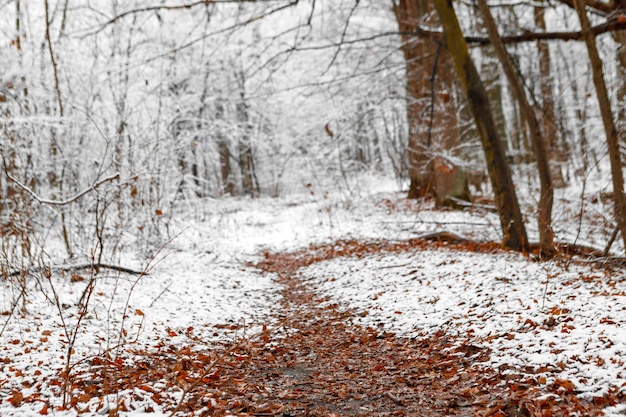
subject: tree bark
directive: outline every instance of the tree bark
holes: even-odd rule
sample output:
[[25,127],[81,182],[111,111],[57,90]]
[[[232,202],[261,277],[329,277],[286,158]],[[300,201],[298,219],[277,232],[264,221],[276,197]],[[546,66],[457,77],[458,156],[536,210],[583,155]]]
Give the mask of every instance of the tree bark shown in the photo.
[[452,5],[451,0],[433,0],[443,27],[445,46],[454,61],[454,65],[463,89],[468,98],[470,106],[481,139],[499,215],[503,234],[503,245],[508,248],[521,251],[528,251],[528,242],[519,204],[513,183],[511,173],[489,105],[487,93],[469,53],[468,48]]
[[507,134],[507,125],[503,105],[503,98],[499,67],[497,59],[494,55],[492,47],[488,46],[483,49],[480,69],[491,106],[492,112],[498,131],[503,143],[504,149],[509,149],[507,140],[505,139]]
[[478,4],[488,32],[489,37],[509,83],[514,97],[519,104],[523,116],[526,122],[534,151],[540,180],[540,195],[538,211],[538,226],[540,241],[540,256],[545,257],[550,257],[554,255],[554,235],[551,224],[553,201],[553,191],[548,152],[537,117],[529,102],[523,85],[518,75],[510,57],[499,35],[495,21],[485,0],[478,0]]
[[617,56],[618,65],[617,66],[618,81],[617,92],[617,100],[618,110],[617,108],[618,131],[622,132],[626,131],[626,30],[613,33],[613,39],[618,43]]
[[620,144],[619,135],[613,116],[609,97],[604,79],[602,62],[597,49],[595,35],[592,31],[590,22],[586,13],[586,5],[585,0],[573,0],[581,23],[581,27],[591,63],[593,79],[605,132],[610,160],[615,204],[614,211],[615,219],[622,236],[625,248],[626,248],[626,200],[624,194],[624,180],[619,145]]
[[409,175],[411,182],[408,198],[418,198],[430,193],[431,172],[427,170],[433,156],[439,151],[450,149],[458,143],[459,139],[457,113],[452,95],[452,65],[449,55],[444,51],[439,50],[437,41],[431,38],[423,38],[415,35],[422,24],[438,24],[436,13],[430,0],[397,0],[392,3],[401,36],[402,48],[406,65],[407,119],[409,127],[408,155]]

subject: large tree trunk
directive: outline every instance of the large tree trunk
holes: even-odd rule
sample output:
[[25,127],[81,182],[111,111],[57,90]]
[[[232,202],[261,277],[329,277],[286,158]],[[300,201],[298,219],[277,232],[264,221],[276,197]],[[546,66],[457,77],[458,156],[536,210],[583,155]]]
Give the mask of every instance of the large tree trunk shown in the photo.
[[421,25],[438,25],[436,13],[430,0],[393,0],[393,6],[402,40],[402,49],[406,64],[407,118],[409,128],[408,155],[409,175],[411,182],[408,198],[419,198],[430,192],[429,186],[432,174],[428,169],[429,163],[438,151],[450,149],[458,143],[459,138],[457,113],[452,96],[452,65],[449,55],[438,47],[438,43],[431,39],[423,38],[413,35]]
[[496,23],[485,0],[478,0],[478,4],[487,29],[488,35],[505,73],[514,97],[519,104],[523,116],[527,124],[536,159],[540,182],[540,195],[538,211],[538,227],[540,239],[540,255],[550,257],[554,255],[554,236],[551,224],[553,201],[553,191],[548,154],[537,117],[528,100],[522,83],[500,36],[497,29]]
[[519,204],[513,183],[511,173],[489,105],[487,93],[471,58],[455,12],[449,0],[433,0],[439,14],[444,33],[445,45],[453,60],[462,87],[468,98],[470,106],[482,143],[503,233],[503,243],[505,247],[515,250],[528,251],[528,242]]
[[610,161],[615,203],[615,219],[622,236],[625,248],[626,248],[626,200],[624,194],[624,181],[620,151],[619,134],[613,118],[612,109],[604,79],[602,62],[597,49],[595,35],[591,30],[591,25],[587,16],[585,6],[585,0],[574,0],[575,7],[581,23],[581,27],[591,63],[593,79],[605,132],[606,136]]

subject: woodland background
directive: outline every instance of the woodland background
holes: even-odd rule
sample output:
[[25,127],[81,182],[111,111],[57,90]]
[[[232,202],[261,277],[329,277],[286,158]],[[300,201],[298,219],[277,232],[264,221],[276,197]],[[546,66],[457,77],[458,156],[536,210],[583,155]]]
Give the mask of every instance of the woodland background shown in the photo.
[[[488,181],[504,177],[491,169],[471,112],[473,100],[467,100],[444,44],[434,3],[414,1],[238,1],[154,2],[9,0],[0,3],[1,25],[0,91],[2,172],[0,176],[0,267],[5,278],[48,265],[115,263],[123,249],[131,248],[148,257],[174,234],[168,227],[176,208],[192,207],[192,200],[207,203],[226,196],[282,196],[301,193],[357,193],[374,178],[393,178],[415,198],[434,193],[434,180],[441,171],[461,169],[461,197],[499,210],[505,246],[529,251],[528,242],[540,238],[542,254],[551,255],[555,229],[558,241],[576,242],[582,230],[621,253],[624,245],[611,246],[626,221],[620,182],[622,152],[626,122],[626,40],[623,2],[588,1],[581,15],[578,2],[492,2],[488,5],[515,72],[507,79],[479,2],[454,3],[475,66],[487,93],[507,168],[514,179],[507,187],[521,195],[523,216],[508,221],[504,212],[517,198],[502,197],[500,184],[493,194]],[[549,218],[535,227],[533,217],[552,213],[540,202],[557,187],[569,187],[566,196],[581,226],[578,231],[562,230]],[[597,45],[603,71],[599,79],[592,70],[584,38]],[[605,209],[586,218],[585,199],[606,203]],[[508,224],[529,227],[530,239],[523,229],[513,242]],[[534,112],[525,114],[515,77]],[[551,183],[537,173],[548,158]],[[614,127],[612,132],[601,112],[607,102]],[[587,16],[594,30],[581,31],[581,16]],[[608,96],[598,99],[598,79],[604,82]],[[540,142],[532,138],[539,128]]]

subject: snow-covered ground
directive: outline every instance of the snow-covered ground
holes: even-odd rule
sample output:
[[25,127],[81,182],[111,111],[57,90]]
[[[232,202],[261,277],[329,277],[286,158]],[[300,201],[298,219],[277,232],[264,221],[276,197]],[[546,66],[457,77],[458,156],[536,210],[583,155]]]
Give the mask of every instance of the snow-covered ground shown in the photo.
[[[401,193],[388,192],[391,184],[381,184],[358,196],[339,195],[334,197],[312,194],[282,199],[233,199],[211,200],[180,208],[170,224],[171,231],[180,234],[154,256],[148,275],[137,277],[106,270],[95,277],[93,292],[86,291],[91,278],[87,272],[79,276],[53,274],[51,279],[28,280],[23,294],[15,281],[3,284],[0,385],[0,416],[29,416],[43,409],[38,401],[13,406],[16,393],[60,405],[60,387],[51,384],[67,363],[68,345],[75,336],[70,362],[73,371],[89,365],[90,358],[107,350],[114,353],[119,345],[150,349],[164,339],[179,346],[198,341],[232,340],[257,331],[259,324],[267,323],[280,296],[276,282],[246,264],[259,258],[262,251],[292,251],[317,243],[349,238],[402,240],[445,229],[479,241],[499,240],[498,216],[481,208],[468,212],[434,211],[430,205],[406,201]],[[474,343],[493,349],[490,361],[481,365],[505,366],[514,371],[562,368],[557,378],[571,380],[584,395],[596,396],[610,389],[626,390],[626,336],[622,328],[626,320],[626,274],[620,269],[609,272],[589,264],[550,262],[539,263],[513,253],[484,254],[444,250],[371,255],[364,259],[341,258],[315,264],[301,271],[301,276],[322,294],[361,312],[360,322],[409,336],[427,335],[438,330],[473,338]],[[603,247],[605,237],[582,233],[580,242]],[[120,258],[141,269],[141,264],[130,254]],[[73,416],[77,412],[49,410],[57,416]],[[88,294],[90,298],[83,316],[79,312]],[[614,407],[614,416],[626,407]],[[568,211],[557,206],[557,215]],[[139,413],[120,413],[135,416]]]
[[438,331],[461,336],[462,342],[491,348],[491,356],[486,365],[503,366],[512,372],[536,372],[535,377],[546,376],[546,383],[552,383],[556,378],[573,382],[582,395],[590,398],[603,395],[610,389],[626,390],[626,333],[623,328],[626,318],[626,282],[623,271],[608,273],[588,265],[531,262],[521,255],[500,253],[492,254],[470,253],[451,250],[428,250],[423,251],[371,256],[365,259],[336,259],[312,265],[301,271],[303,278],[334,303],[340,301],[357,310],[358,321],[363,325],[376,327],[408,336],[426,336]]

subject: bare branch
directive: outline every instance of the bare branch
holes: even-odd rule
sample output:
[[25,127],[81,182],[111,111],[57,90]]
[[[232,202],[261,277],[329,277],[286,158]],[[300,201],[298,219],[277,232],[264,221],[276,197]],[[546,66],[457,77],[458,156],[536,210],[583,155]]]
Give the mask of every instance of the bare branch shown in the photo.
[[[579,31],[567,32],[547,32],[539,33],[529,31],[519,35],[509,36],[502,37],[503,42],[507,44],[546,40],[547,41],[555,40],[570,41],[578,41],[583,40],[583,32]],[[619,15],[612,18],[606,22],[592,27],[591,31],[595,36],[602,34],[626,29],[626,15]],[[490,43],[488,39],[483,37],[472,37],[470,36],[465,38],[469,43],[482,44]]]
[[[138,271],[124,266],[101,263],[87,263],[89,264],[84,264],[64,266],[56,266],[46,267],[46,270],[62,272],[69,272],[90,269],[98,270],[101,269],[106,269],[126,273],[130,275],[148,275],[148,273],[144,271]],[[9,272],[8,275],[12,277],[21,275],[23,273],[35,274],[41,272],[43,269],[39,267],[26,270],[17,270]]]
[[114,23],[130,15],[158,11],[186,10],[194,8],[201,5],[208,6],[209,4],[220,3],[257,3],[261,2],[266,3],[272,3],[286,0],[200,0],[194,2],[176,5],[168,5],[152,6],[129,10],[118,15],[112,18],[106,22],[98,29],[93,33],[97,33]]
[[96,183],[68,199],[60,201],[56,200],[45,199],[40,197],[31,189],[13,177],[12,175],[5,171],[7,178],[13,182],[19,187],[29,194],[35,200],[42,204],[61,206],[69,204],[77,200],[82,197],[89,192],[94,190],[98,187],[104,183],[115,180],[120,178],[120,172],[116,173],[108,177],[102,179]]
[[[371,36],[345,40],[339,42],[296,48],[292,48],[286,51],[282,52],[282,54],[315,50],[333,49],[342,46],[361,43],[375,40],[381,38],[408,35],[439,41],[443,34],[437,30],[427,29],[418,27],[416,31],[407,32],[389,31],[376,34]],[[503,36],[502,41],[506,44],[511,44],[538,41],[553,41],[557,40],[566,41],[578,41],[582,40],[582,32],[578,31],[558,32],[536,32],[526,31],[520,35]],[[595,26],[591,28],[592,32],[596,35],[622,30],[626,30],[626,15],[618,15],[606,22]],[[465,36],[466,43],[477,45],[486,45],[490,44],[489,38],[485,36],[470,36]]]
[[[179,52],[192,46],[206,39],[233,31],[238,28],[246,26],[252,23],[263,19],[276,13],[280,12],[298,4],[300,0],[290,0],[288,3],[275,7],[260,14],[251,17],[241,22],[236,23],[224,28],[219,29],[213,32],[203,34],[185,43],[171,49],[167,51],[142,60],[142,64],[154,61],[167,56],[173,53]],[[266,0],[274,2],[278,0]],[[254,0],[243,0],[252,2]],[[100,29],[99,29],[93,33],[97,33]],[[225,0],[222,2],[230,2]]]
[[359,0],[356,0],[354,5],[351,9],[346,21],[344,28],[341,35],[341,41],[337,44],[337,48],[327,68],[323,73],[324,74],[329,71],[335,62],[339,54],[344,43],[345,38],[350,24],[350,21],[355,11],[359,4]]
[[[558,32],[535,32],[527,31],[522,34],[502,37],[502,41],[506,44],[511,44],[544,40],[547,41],[557,40],[568,41],[578,41],[583,39],[583,33],[580,31]],[[596,36],[604,33],[622,30],[626,29],[626,15],[621,14],[612,17],[604,23],[592,27],[591,30]],[[418,37],[428,38],[434,40],[441,40],[442,32],[435,30],[418,28],[416,32],[402,33],[396,33],[399,35],[408,35],[413,34]],[[490,43],[488,37],[482,36],[465,36],[465,41],[471,44],[486,45]]]
[[[614,12],[616,9],[616,2],[614,1],[605,2],[600,0],[586,0],[585,2],[587,6],[597,11],[607,14]],[[571,8],[575,10],[574,0],[558,0],[562,3],[565,4]]]
[[118,15],[112,18],[103,24],[99,30],[100,31],[106,27],[130,15],[155,11],[168,10],[179,10],[190,9],[200,5],[208,5],[209,1],[201,0],[192,3],[177,5],[169,5],[153,6],[129,10]]

